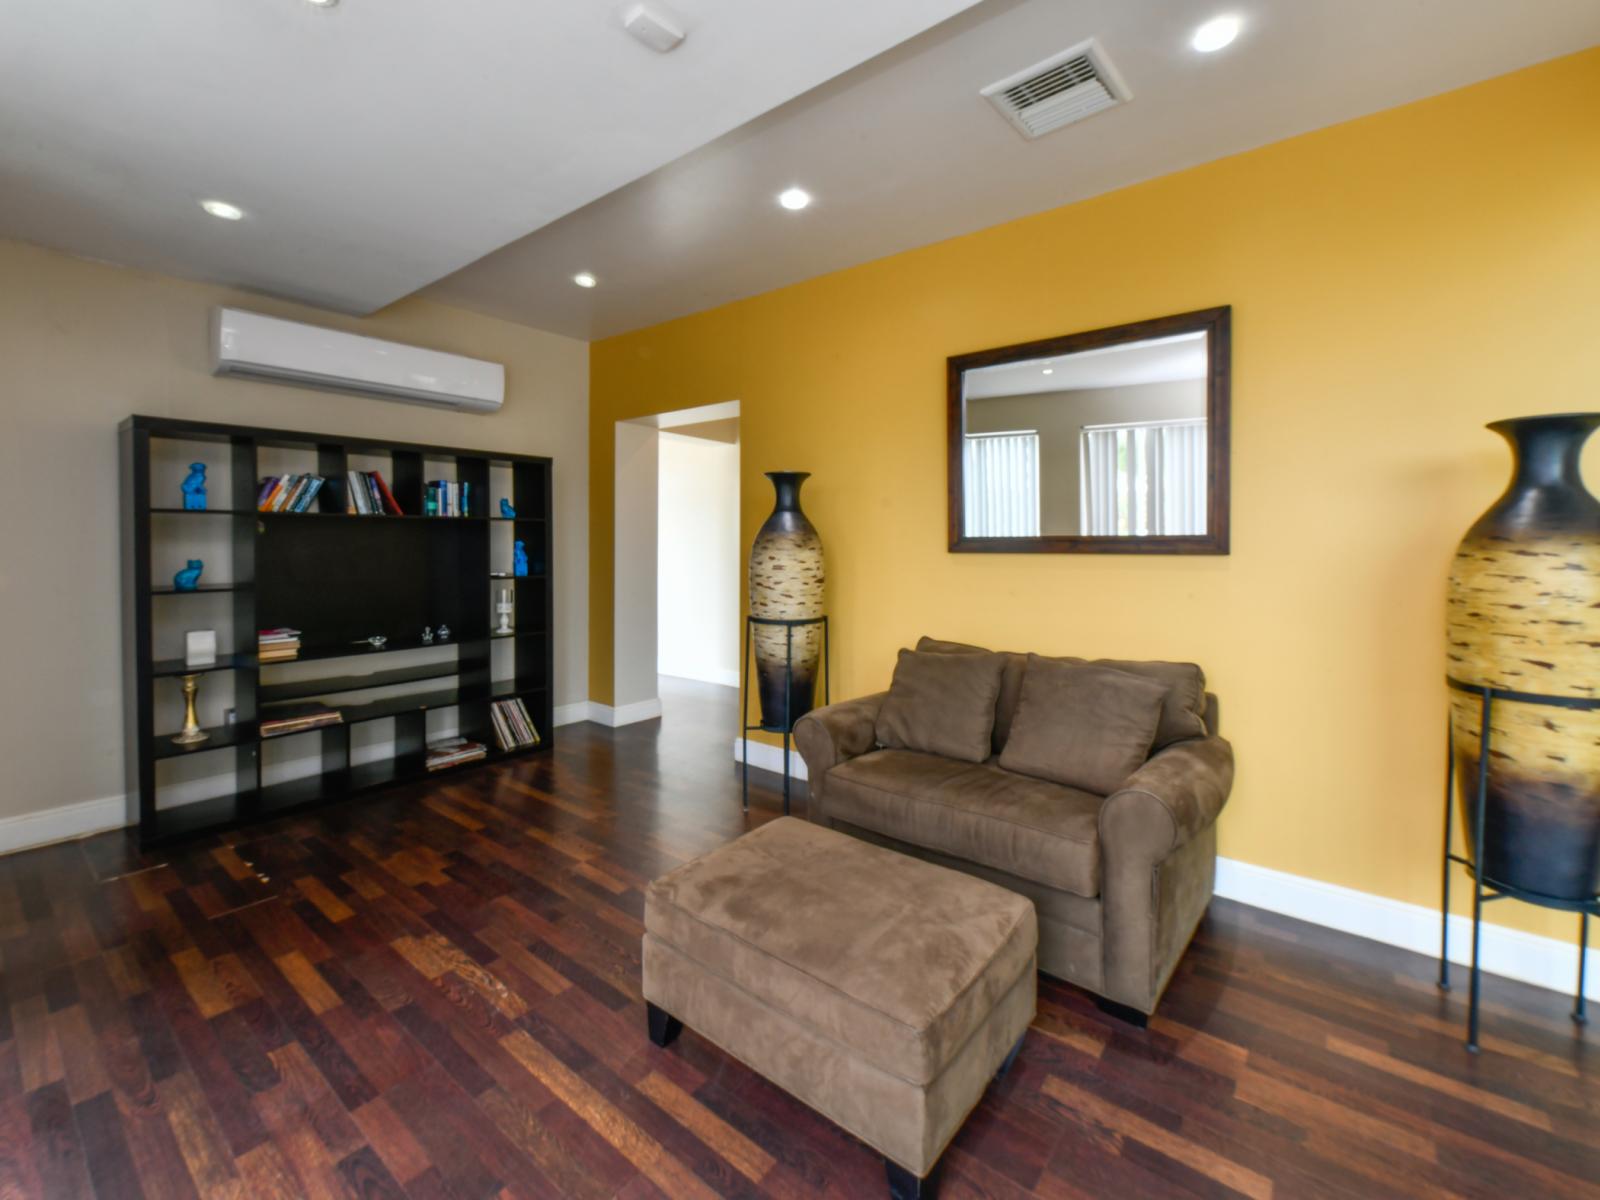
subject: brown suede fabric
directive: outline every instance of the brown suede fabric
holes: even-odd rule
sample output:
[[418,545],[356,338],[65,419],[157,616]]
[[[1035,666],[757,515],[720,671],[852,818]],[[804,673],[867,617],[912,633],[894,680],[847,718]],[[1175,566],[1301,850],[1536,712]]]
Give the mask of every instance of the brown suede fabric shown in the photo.
[[1087,897],[1099,895],[1100,856],[1097,821],[1102,797],[1003,770],[992,764],[970,765],[913,752],[885,749],[847,761],[828,772],[828,818],[841,821]]
[[1015,720],[999,762],[1001,768],[1104,796],[1116,790],[1146,762],[1168,690],[1155,680],[1103,667],[1081,666],[1030,655]]
[[839,763],[874,749],[876,717],[888,693],[881,692],[813,710],[797,722],[794,733],[795,745],[806,764],[809,783],[808,816],[814,822],[825,825],[826,785],[827,772]]
[[995,754],[1000,753],[1006,744],[1019,699],[1028,655],[1015,652],[993,652],[981,647],[964,643],[944,641],[923,636],[916,645],[916,650],[940,653],[996,654],[1003,662],[1001,688],[997,701],[994,728],[992,734],[992,749]]
[[938,1076],[925,1085],[913,1084],[884,1070],[787,1012],[749,993],[649,932],[643,939],[643,996],[779,1087],[919,1177],[927,1175],[984,1092],[1005,1057],[1032,1022],[1036,1007],[1034,961],[1027,961],[973,1034],[960,1046]]
[[891,852],[793,818],[780,818],[654,881],[646,892],[645,929],[693,961],[762,1003],[789,1015],[882,1071],[915,1085],[927,1085],[943,1071],[1036,956],[1037,931],[1033,904],[989,883]]
[[882,746],[928,753],[970,762],[982,762],[989,756],[1003,664],[996,655],[940,654],[902,649],[899,654],[890,690],[876,717],[876,740]]

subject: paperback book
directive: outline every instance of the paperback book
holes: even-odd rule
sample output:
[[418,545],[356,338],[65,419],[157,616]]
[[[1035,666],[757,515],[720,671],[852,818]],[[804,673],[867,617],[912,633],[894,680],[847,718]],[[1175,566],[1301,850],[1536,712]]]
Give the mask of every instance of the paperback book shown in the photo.
[[343,723],[342,713],[317,702],[303,704],[274,706],[261,718],[259,727],[261,738],[284,736]]
[[425,763],[426,769],[432,771],[460,765],[487,757],[487,747],[480,743],[458,737],[436,743],[428,748]]
[[270,476],[262,479],[258,493],[258,512],[307,512],[326,481],[326,477],[308,474],[292,474],[281,476]]
[[491,706],[491,716],[500,750],[510,750],[528,748],[540,744],[540,736],[520,697],[493,702]]

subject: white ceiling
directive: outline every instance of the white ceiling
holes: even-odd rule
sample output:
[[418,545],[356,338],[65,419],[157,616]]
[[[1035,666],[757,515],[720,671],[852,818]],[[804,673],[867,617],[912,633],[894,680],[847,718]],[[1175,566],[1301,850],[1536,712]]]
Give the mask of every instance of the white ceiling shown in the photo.
[[[1272,141],[1481,80],[1600,42],[1600,3],[1590,0],[989,0],[964,14],[476,263],[427,290],[443,301],[580,337],[607,336],[1046,209]],[[979,88],[1092,36],[1096,37],[1134,92],[1131,102],[1029,143],[979,97]],[[1194,26],[1220,10],[1241,14],[1245,32],[1225,51],[1201,56],[1187,47]],[[797,214],[778,209],[771,197],[794,182],[816,195],[814,207]],[[574,269],[593,270],[601,286],[582,293],[568,282]]]
[[[975,0],[814,0],[785,4],[730,0],[669,0],[690,34],[677,50],[658,56],[624,33],[619,0],[350,0],[326,10],[299,0],[9,0],[0,6],[0,233],[93,257],[249,287],[347,311],[370,312],[626,184],[965,8]],[[230,224],[202,214],[196,201],[217,196],[245,207],[248,219]]]
[[1099,348],[1070,354],[974,369],[965,372],[964,393],[967,400],[1053,392],[1109,388],[1204,379],[1208,363],[1206,333],[1199,332]]

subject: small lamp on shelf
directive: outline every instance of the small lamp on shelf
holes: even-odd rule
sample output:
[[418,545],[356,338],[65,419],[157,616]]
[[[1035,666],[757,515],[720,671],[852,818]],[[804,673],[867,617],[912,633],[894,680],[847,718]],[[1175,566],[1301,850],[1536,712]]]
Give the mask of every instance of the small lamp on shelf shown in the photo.
[[511,589],[501,589],[496,606],[496,611],[499,615],[499,624],[495,632],[502,635],[508,635],[514,632],[511,619],[514,610],[514,606]]

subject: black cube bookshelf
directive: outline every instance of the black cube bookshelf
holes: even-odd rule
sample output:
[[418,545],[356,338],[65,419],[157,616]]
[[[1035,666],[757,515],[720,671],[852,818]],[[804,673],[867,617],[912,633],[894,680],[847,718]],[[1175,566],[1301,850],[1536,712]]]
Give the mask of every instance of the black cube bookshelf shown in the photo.
[[[549,458],[134,415],[120,425],[125,759],[129,817],[147,846],[274,817],[381,787],[450,774],[477,764],[430,772],[425,766],[428,744],[447,734],[484,743],[490,762],[551,749],[553,705],[552,463]],[[257,512],[258,479],[288,471],[325,475],[327,482],[306,512]],[[311,701],[339,709],[344,721],[309,732],[262,738],[259,724],[287,705]],[[500,750],[490,712],[492,702],[520,698],[542,741],[532,748]],[[348,492],[348,471],[380,470],[404,515],[359,514]],[[424,490],[435,477],[469,485],[475,501],[465,516],[423,516]],[[182,724],[181,678],[198,674],[205,741],[193,746],[172,741]],[[260,661],[257,632],[279,626],[301,630],[301,653],[289,662]],[[186,511],[178,484],[190,461],[207,463],[208,508]],[[211,628],[218,634],[215,663],[186,665],[183,632]],[[178,591],[170,577],[192,557],[206,562],[198,590]],[[495,601],[502,588],[514,592],[515,618],[511,633],[496,633]],[[513,574],[513,542],[524,542],[529,574]],[[423,629],[449,625],[449,640],[424,641]],[[516,516],[501,517],[500,499],[510,501]]]

